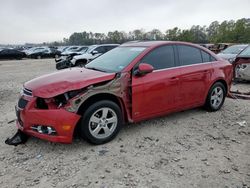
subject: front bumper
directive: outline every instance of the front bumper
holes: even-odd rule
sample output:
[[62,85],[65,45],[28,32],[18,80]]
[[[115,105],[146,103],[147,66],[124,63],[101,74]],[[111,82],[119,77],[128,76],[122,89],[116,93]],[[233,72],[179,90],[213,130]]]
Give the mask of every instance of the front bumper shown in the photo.
[[[28,135],[53,142],[67,143],[71,143],[73,136],[76,124],[79,122],[80,116],[74,113],[69,112],[62,108],[56,109],[39,109],[35,108],[36,98],[34,97],[29,98],[29,97],[22,96],[19,100],[24,100],[28,101],[24,108],[16,107],[17,119],[17,128]],[[50,135],[37,132],[32,127],[38,125],[49,126],[56,130],[56,135]]]
[[56,69],[59,70],[71,67],[72,65],[70,61],[71,60],[62,60],[56,63]]

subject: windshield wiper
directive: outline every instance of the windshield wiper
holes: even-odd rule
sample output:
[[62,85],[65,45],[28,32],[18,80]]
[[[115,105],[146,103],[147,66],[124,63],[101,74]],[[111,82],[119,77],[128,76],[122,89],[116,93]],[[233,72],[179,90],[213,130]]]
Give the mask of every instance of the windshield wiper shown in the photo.
[[106,72],[106,71],[93,67],[86,67],[85,65],[85,68],[98,71],[105,72]]

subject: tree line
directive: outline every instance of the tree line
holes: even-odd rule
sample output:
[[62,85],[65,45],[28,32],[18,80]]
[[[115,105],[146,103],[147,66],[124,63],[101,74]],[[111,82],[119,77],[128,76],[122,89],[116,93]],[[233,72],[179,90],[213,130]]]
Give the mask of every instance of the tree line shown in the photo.
[[147,32],[143,29],[137,29],[133,31],[128,32],[120,31],[111,31],[107,33],[96,33],[84,31],[71,34],[69,38],[64,38],[62,42],[55,42],[50,45],[87,45],[109,43],[117,43],[121,44],[128,41],[135,40],[159,40],[180,41],[184,41],[196,43],[250,43],[250,18],[243,18],[236,20],[224,21],[220,23],[217,21],[212,22],[209,26],[205,26],[195,25],[188,29],[181,29],[177,27],[172,28],[167,30],[163,32],[158,29],[154,29]]

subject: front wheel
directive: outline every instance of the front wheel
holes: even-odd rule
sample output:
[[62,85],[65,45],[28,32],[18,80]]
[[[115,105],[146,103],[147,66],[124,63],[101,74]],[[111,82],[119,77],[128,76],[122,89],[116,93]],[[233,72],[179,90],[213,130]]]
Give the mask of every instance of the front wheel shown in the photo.
[[222,106],[224,102],[226,95],[226,90],[224,85],[220,82],[216,82],[210,89],[206,100],[205,106],[208,111],[215,111],[219,110]]
[[111,101],[104,100],[95,103],[88,108],[84,113],[81,123],[81,133],[82,137],[87,139],[90,143],[97,144],[103,144],[110,141],[117,135],[121,128],[123,123],[123,117],[119,106],[115,103]]

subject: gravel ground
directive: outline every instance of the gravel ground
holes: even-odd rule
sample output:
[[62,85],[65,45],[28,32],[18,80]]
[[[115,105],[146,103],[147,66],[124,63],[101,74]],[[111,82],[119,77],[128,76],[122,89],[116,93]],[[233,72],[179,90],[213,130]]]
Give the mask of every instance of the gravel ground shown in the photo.
[[[15,119],[14,106],[23,83],[39,75],[55,71],[55,64],[53,60],[41,60],[0,61],[0,141],[0,184],[2,188],[21,187],[103,187],[148,187],[152,188],[165,187],[174,187],[242,188],[250,187],[250,101],[226,99],[225,104],[219,112],[209,113],[200,108],[177,113],[164,117],[125,126],[114,140],[104,145],[96,146],[91,145],[77,137],[73,143],[68,145],[53,143],[32,138],[24,145],[13,147],[4,144],[4,140],[16,132],[15,123],[10,121]],[[249,83],[234,85],[235,89],[239,88],[250,91]]]

